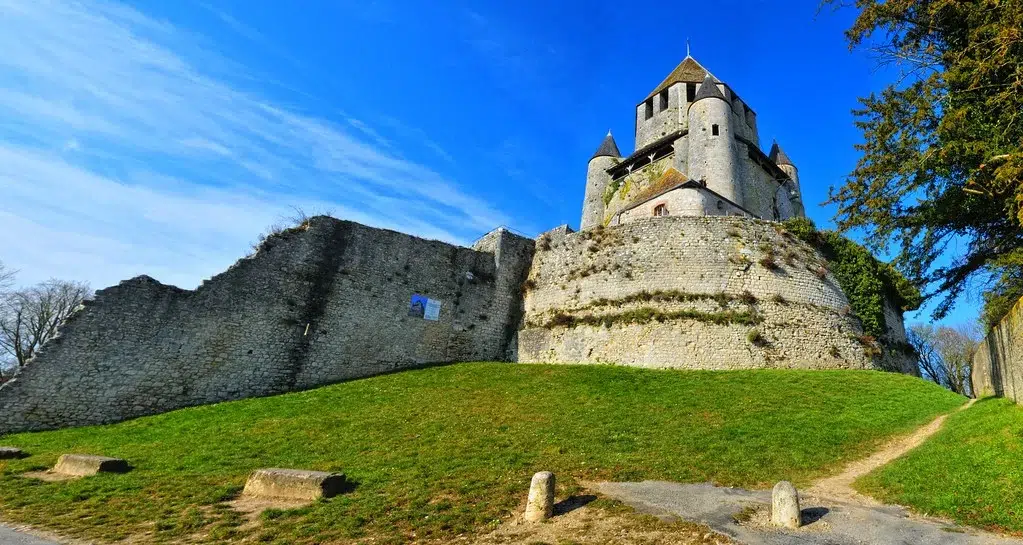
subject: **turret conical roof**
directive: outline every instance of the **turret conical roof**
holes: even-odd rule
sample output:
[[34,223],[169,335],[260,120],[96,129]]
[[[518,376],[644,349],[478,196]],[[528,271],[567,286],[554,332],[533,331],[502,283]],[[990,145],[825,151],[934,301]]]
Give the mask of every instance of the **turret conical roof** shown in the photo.
[[794,164],[780,147],[776,141],[774,141],[769,153],[769,158],[777,165],[787,165],[794,166]]
[[607,135],[603,140],[591,159],[602,156],[607,156],[616,158],[621,157],[621,155],[616,143],[610,131],[609,131]]
[[708,73],[703,80],[693,100],[694,103],[705,98],[717,98],[725,100],[724,96],[718,88],[712,76]]

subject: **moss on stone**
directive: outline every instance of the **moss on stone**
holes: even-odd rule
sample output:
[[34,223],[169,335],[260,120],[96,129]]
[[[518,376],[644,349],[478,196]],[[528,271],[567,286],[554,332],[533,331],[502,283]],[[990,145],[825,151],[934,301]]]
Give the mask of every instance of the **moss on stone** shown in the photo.
[[649,307],[643,307],[620,312],[579,316],[560,311],[556,313],[546,322],[539,324],[531,324],[532,327],[540,327],[548,329],[557,328],[573,328],[579,326],[597,326],[610,327],[616,325],[643,324],[654,322],[663,322],[677,320],[689,320],[720,325],[756,325],[762,321],[758,314],[752,310],[735,311],[729,310],[710,312],[688,309],[681,310],[665,311]]
[[[918,309],[923,300],[920,291],[914,286],[890,264],[879,261],[864,247],[833,231],[819,231],[809,218],[794,218],[784,222],[785,229],[793,235],[817,248],[829,262],[830,269],[849,301],[853,312],[861,321],[866,333],[876,338],[882,338],[887,332],[884,310],[884,302],[887,297],[904,311]],[[828,270],[821,267],[817,270],[820,277],[826,276]]]

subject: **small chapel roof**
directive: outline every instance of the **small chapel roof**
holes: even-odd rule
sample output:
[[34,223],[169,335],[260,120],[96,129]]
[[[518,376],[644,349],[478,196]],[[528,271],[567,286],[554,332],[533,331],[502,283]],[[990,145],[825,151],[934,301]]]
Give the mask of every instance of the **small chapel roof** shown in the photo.
[[700,83],[709,75],[717,83],[722,83],[715,78],[698,62],[692,57],[687,55],[686,57],[648,96],[644,101],[653,97],[663,90],[677,83],[685,82],[694,83]]
[[774,141],[771,148],[768,157],[777,165],[787,165],[794,166],[794,164],[780,147],[776,141]]
[[621,154],[613,137],[610,130],[607,135],[603,140],[591,159],[602,156],[616,157],[621,157]]

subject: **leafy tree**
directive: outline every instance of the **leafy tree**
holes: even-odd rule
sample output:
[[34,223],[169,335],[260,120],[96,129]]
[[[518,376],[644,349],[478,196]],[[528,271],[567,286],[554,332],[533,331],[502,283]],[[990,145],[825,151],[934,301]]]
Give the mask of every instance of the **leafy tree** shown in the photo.
[[[839,206],[836,220],[841,231],[862,228],[874,250],[898,249],[896,264],[916,284],[929,287],[926,297],[941,296],[934,317],[946,316],[959,295],[976,281],[985,281],[998,295],[992,307],[1005,307],[1003,299],[1023,292],[1023,43],[1023,0],[854,0],[858,16],[846,35],[851,48],[868,46],[882,62],[900,67],[902,77],[879,93],[861,99],[862,108],[855,110],[856,126],[862,131],[861,160],[842,186],[832,190],[828,201]],[[963,247],[948,265],[935,263],[953,245]],[[824,0],[824,4],[844,5],[843,0]]]

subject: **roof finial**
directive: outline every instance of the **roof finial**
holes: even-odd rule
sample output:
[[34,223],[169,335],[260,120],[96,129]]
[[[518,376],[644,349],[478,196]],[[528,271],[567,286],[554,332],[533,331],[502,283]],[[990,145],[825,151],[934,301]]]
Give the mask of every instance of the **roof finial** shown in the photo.
[[686,42],[687,52],[687,57],[690,57],[690,40],[687,36]]
[[612,135],[611,129],[609,129],[607,135],[609,137],[613,136]]

